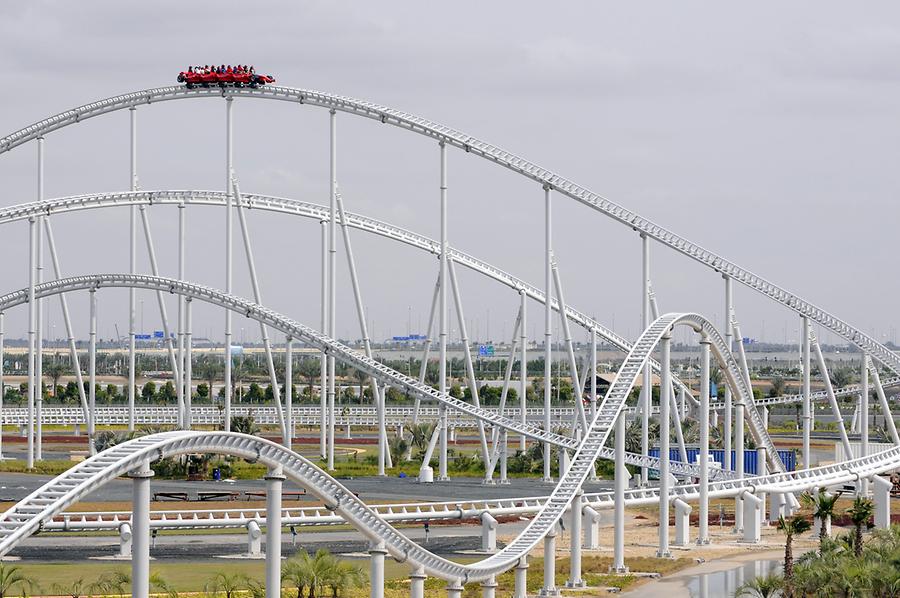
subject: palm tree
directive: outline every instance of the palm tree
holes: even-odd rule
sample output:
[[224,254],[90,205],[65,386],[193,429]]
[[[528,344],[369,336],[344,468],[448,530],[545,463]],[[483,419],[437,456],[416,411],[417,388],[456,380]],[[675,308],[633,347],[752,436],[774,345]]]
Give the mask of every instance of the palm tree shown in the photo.
[[220,376],[223,369],[217,359],[208,356],[199,363],[195,373],[197,377],[205,381],[208,387],[210,400],[215,401],[215,396],[213,392],[213,384]]
[[351,563],[338,561],[332,557],[335,561],[329,569],[324,580],[324,585],[331,590],[333,598],[340,598],[341,592],[346,589],[364,586],[367,580],[367,576],[360,567]]
[[224,572],[218,572],[205,583],[204,592],[209,595],[216,596],[220,594],[224,594],[225,598],[234,598],[248,588],[250,579],[246,574],[242,573],[231,574]]
[[297,598],[302,598],[302,591],[304,587],[309,588],[307,598],[316,598],[318,592],[320,594],[328,584],[329,576],[333,576],[332,571],[338,564],[337,559],[326,550],[320,549],[313,556],[306,552],[299,552],[283,566],[282,578],[294,585],[298,589]]
[[179,598],[179,593],[163,578],[157,573],[151,574],[151,576],[149,581],[152,589],[158,593],[163,595],[167,598]]
[[786,385],[785,380],[781,375],[772,378],[771,383],[770,396],[775,397],[785,394],[785,389]]
[[99,578],[94,582],[88,585],[89,595],[123,595],[127,593],[126,587],[130,586],[131,580],[129,575],[123,571],[115,571],[101,574]]
[[792,544],[794,537],[806,532],[811,528],[810,522],[801,515],[796,515],[786,520],[783,516],[779,517],[778,529],[784,532],[786,536],[784,563],[784,573],[783,577],[784,583],[784,596],[787,598],[793,598],[793,568],[794,566]]
[[23,594],[27,591],[33,591],[36,587],[36,582],[31,578],[25,575],[19,567],[0,562],[0,598],[3,598],[12,594],[14,590],[20,590]]
[[304,589],[312,585],[313,581],[309,569],[297,558],[289,560],[283,564],[281,576],[283,582],[286,582],[294,586],[297,590],[296,598],[303,598]]
[[83,578],[79,578],[67,584],[52,584],[52,590],[54,593],[72,598],[81,598],[89,593],[90,589],[88,585]]
[[53,398],[57,399],[57,388],[61,377],[69,372],[69,368],[62,363],[55,360],[54,362],[47,365],[43,370],[44,375],[50,378],[52,382],[53,394]]
[[862,556],[863,546],[863,525],[867,525],[874,512],[874,504],[872,500],[859,496],[854,499],[852,506],[846,511],[855,527],[855,532],[853,544],[854,554],[858,557]]
[[361,370],[357,369],[353,371],[353,376],[354,380],[358,383],[359,387],[359,401],[360,405],[364,404],[364,392],[365,384],[370,378],[370,376]]
[[321,373],[321,365],[320,360],[313,358],[305,358],[298,361],[296,370],[306,381],[308,388],[309,399],[312,401],[314,397],[314,386],[317,379]]
[[755,577],[749,580],[740,586],[734,594],[735,598],[743,597],[764,598],[774,597],[784,584],[784,579],[777,573],[773,572],[766,575]]
[[801,500],[811,507],[813,511],[813,516],[818,520],[820,527],[819,532],[820,546],[829,535],[830,531],[830,523],[838,500],[842,492],[833,495],[826,492],[824,488],[820,488],[817,493],[805,493],[801,496]]

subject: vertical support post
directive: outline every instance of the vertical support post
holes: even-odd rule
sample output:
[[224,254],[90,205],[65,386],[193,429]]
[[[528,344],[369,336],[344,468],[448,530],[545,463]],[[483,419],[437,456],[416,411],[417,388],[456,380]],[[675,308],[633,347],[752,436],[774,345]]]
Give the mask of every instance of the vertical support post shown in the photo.
[[[764,476],[768,475],[767,455],[767,451],[765,447],[759,447],[756,449],[757,455],[757,476]],[[765,518],[767,495],[768,494],[759,490],[756,495],[761,501],[760,508],[760,517],[761,521]]]
[[[552,370],[552,250],[552,219],[551,189],[548,185],[544,185],[545,205],[545,306],[544,359],[543,426],[545,432],[549,432],[551,428]],[[552,483],[551,466],[551,444],[545,441],[543,445],[543,482]]]
[[150,480],[154,475],[148,459],[140,467],[128,474],[132,481],[132,514],[131,518],[132,536],[132,597],[137,598],[149,598],[150,524]]
[[556,586],[555,577],[556,549],[556,530],[553,529],[544,536],[544,578],[543,587],[540,589],[539,596],[546,597],[552,597],[559,596],[559,590]]
[[492,576],[485,580],[481,583],[482,593],[482,598],[495,598],[496,594],[496,589],[498,585],[494,576]]
[[[859,419],[860,431],[860,457],[867,457],[869,453],[869,419],[868,415],[869,401],[869,380],[868,355],[864,353],[862,356],[860,375],[860,415]],[[860,480],[860,491],[864,497],[868,494],[868,479],[864,478]]]
[[[189,429],[187,398],[185,394],[184,347],[185,341],[184,337],[185,321],[184,297],[177,294],[176,349],[178,369],[174,372],[177,401],[182,408],[179,419],[181,429]],[[178,265],[177,272],[179,281],[184,281],[185,249],[185,207],[183,201],[178,203],[178,228],[177,257]]]
[[574,588],[585,587],[585,582],[582,577],[582,556],[581,552],[582,546],[582,528],[583,491],[579,489],[573,499],[570,509],[570,574],[565,587]]
[[676,498],[673,502],[675,509],[675,540],[674,544],[678,546],[687,546],[689,543],[690,528],[689,523],[692,507],[687,503],[679,498]]
[[[803,396],[802,403],[803,431],[802,443],[804,468],[808,469],[812,467],[811,451],[810,444],[812,422],[811,415],[810,382],[810,328],[808,316],[801,317],[802,327],[801,337],[802,345],[802,392]],[[863,369],[865,369],[865,358],[863,361]]]
[[[448,281],[448,245],[447,200],[447,157],[445,144],[440,141],[440,240],[441,246],[439,280],[439,389],[441,394],[445,395],[447,391],[447,374],[446,370],[448,325],[447,295]],[[446,408],[442,403],[439,407],[439,435],[440,447],[438,480],[448,480],[447,469],[447,413]]]
[[610,571],[616,573],[627,573],[629,568],[625,565],[624,554],[625,522],[625,495],[626,479],[628,475],[624,460],[625,454],[625,441],[626,431],[625,412],[620,412],[617,418],[615,426],[614,501],[614,556]]
[[[524,289],[520,289],[521,318],[520,339],[520,349],[521,353],[520,362],[520,380],[519,405],[520,409],[519,418],[520,423],[524,426],[526,424],[527,394],[527,348],[526,301],[527,297]],[[520,450],[524,452],[526,449],[526,437],[524,434],[520,436]]]
[[527,557],[524,556],[519,558],[518,564],[516,565],[514,573],[514,589],[513,598],[526,598],[527,594],[527,590],[526,586],[527,582],[527,574],[528,566]]
[[590,403],[590,419],[592,423],[596,416],[597,398],[597,329],[592,327],[590,333],[591,333],[590,362],[590,374],[591,378],[589,399]]
[[385,556],[387,552],[384,541],[380,541],[371,545],[369,550],[370,558],[370,598],[384,598],[384,570]]
[[266,482],[266,559],[265,585],[266,598],[281,598],[281,564],[282,530],[282,488],[285,477],[281,466],[270,468],[265,478]]
[[448,583],[446,587],[447,594],[447,598],[462,598],[464,588],[460,580],[456,579]]
[[[730,387],[726,384],[724,397],[725,407],[723,422],[724,458],[723,468],[728,471],[733,471],[732,458],[732,430],[733,414],[732,401],[733,399]],[[723,275],[725,283],[725,306],[723,320],[723,329],[727,351],[732,353],[733,341],[732,312],[733,309],[732,292],[732,284],[729,276]]]
[[[129,292],[129,345],[128,368],[128,390],[127,394],[128,406],[128,431],[133,432],[135,428],[135,394],[136,340],[135,319],[136,289],[130,287]],[[130,117],[130,190],[133,192],[137,190],[137,155],[136,136],[137,132],[136,113],[136,106],[129,109]],[[136,207],[132,204],[129,208],[129,270],[130,274],[136,274]]]
[[700,443],[699,462],[701,467],[699,485],[700,498],[699,503],[699,531],[697,541],[698,545],[710,544],[708,527],[709,511],[709,432],[710,424],[709,419],[710,371],[710,346],[711,342],[707,334],[703,332],[700,343],[701,348],[700,367],[700,411],[698,419],[700,426]]
[[487,552],[492,552],[496,551],[496,545],[498,521],[488,511],[483,511],[480,517],[482,529],[482,535],[481,550]]
[[759,543],[761,536],[761,521],[764,514],[764,503],[760,498],[745,490],[743,493],[742,507],[745,511],[744,518],[744,525],[742,541],[746,543]]
[[508,432],[506,428],[502,428],[499,433],[500,449],[500,476],[499,483],[502,485],[506,485],[510,484],[508,477]]
[[890,481],[877,475],[873,477],[873,491],[875,507],[874,520],[875,527],[882,529],[889,529],[891,525],[890,499],[891,500],[890,492],[893,485]]
[[385,401],[386,389],[384,385],[376,383],[374,387],[374,395],[373,397],[376,408],[378,427],[378,438],[377,442],[378,448],[378,468],[377,475],[383,477],[386,475],[385,468],[387,447],[385,412]]
[[96,452],[95,442],[96,388],[96,352],[97,330],[97,310],[96,289],[92,288],[89,292],[90,293],[89,338],[89,386],[88,403],[90,415],[88,422],[88,435],[90,446],[90,451],[92,455]]
[[284,373],[285,377],[284,386],[285,408],[285,428],[283,438],[283,445],[292,451],[292,441],[294,430],[292,407],[293,397],[293,359],[292,355],[293,345],[293,338],[288,334],[285,344],[285,368]]
[[[652,405],[652,383],[651,368],[647,365],[642,372],[642,383],[640,396],[641,412],[641,448],[643,457],[649,455],[649,424]],[[641,233],[642,259],[642,289],[641,302],[642,310],[641,331],[646,330],[650,324],[650,256],[649,237]],[[641,484],[647,486],[649,478],[649,468],[644,466],[641,470]]]
[[185,309],[184,346],[184,363],[181,369],[183,380],[183,392],[185,407],[185,411],[184,420],[186,429],[191,429],[192,423],[192,313],[192,298],[186,296],[184,305]]
[[[329,125],[330,141],[330,186],[328,236],[328,333],[331,338],[335,338],[336,320],[336,234],[337,208],[336,204],[337,194],[336,167],[336,111],[332,109],[330,113]],[[328,397],[327,411],[328,417],[327,468],[330,472],[334,470],[335,383],[335,357],[328,354]]]
[[600,548],[599,535],[600,514],[593,508],[585,504],[582,511],[583,548],[595,550]]
[[[35,334],[36,356],[34,385],[36,394],[35,401],[36,434],[35,449],[35,459],[39,461],[43,459],[42,455],[43,435],[42,425],[43,415],[43,307],[43,299],[37,299],[35,307]],[[44,216],[39,216],[36,231],[36,285],[41,285],[43,272],[43,241],[42,236]],[[41,201],[44,197],[44,140],[42,136],[37,139],[38,155],[38,169],[37,200]]]
[[670,558],[669,541],[669,489],[670,485],[669,462],[669,442],[671,377],[670,362],[670,355],[671,333],[667,330],[661,341],[660,412],[660,418],[659,513],[659,545],[657,553],[657,558]]
[[[328,378],[327,361],[327,352],[323,349],[320,355],[320,457],[326,460],[327,450],[327,382]],[[328,230],[328,220],[321,220],[321,331],[327,335],[328,329],[328,304],[327,300],[328,278],[327,250]]]
[[410,598],[424,598],[424,585],[427,578],[424,569],[421,565],[415,567],[410,575]]
[[27,411],[28,419],[26,423],[27,445],[26,465],[28,469],[34,468],[34,431],[35,409],[34,368],[35,362],[34,358],[35,312],[35,285],[36,263],[35,253],[36,247],[36,221],[35,217],[29,217],[29,264],[28,321],[28,398]]
[[[233,132],[232,121],[233,97],[229,96],[226,99],[226,190],[225,241],[225,294],[232,294],[232,275],[233,191],[232,173],[233,169]],[[225,313],[224,383],[224,431],[230,431],[231,427],[232,373],[232,358],[231,354],[232,334],[232,312],[226,308]]]

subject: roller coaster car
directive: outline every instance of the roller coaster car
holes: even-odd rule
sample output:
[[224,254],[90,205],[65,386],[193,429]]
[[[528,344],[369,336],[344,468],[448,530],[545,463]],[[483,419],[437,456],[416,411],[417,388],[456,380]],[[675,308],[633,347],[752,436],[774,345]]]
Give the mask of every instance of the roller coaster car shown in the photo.
[[223,88],[227,86],[242,87],[246,85],[252,88],[256,88],[261,85],[275,82],[274,77],[253,73],[213,73],[180,72],[177,78],[178,83],[185,83],[187,88],[191,89],[197,86],[208,88],[212,85],[217,85]]

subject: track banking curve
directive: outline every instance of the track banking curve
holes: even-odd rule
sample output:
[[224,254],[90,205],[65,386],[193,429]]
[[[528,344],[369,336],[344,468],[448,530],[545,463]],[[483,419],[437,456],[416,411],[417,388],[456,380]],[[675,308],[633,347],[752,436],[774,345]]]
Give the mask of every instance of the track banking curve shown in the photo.
[[[440,403],[484,422],[522,434],[536,440],[573,450],[580,446],[578,441],[532,425],[522,423],[454,398],[361,354],[318,332],[274,311],[244,299],[201,285],[165,278],[146,275],[114,274],[96,274],[59,279],[35,286],[35,297],[44,298],[62,293],[112,287],[137,288],[178,294],[225,308],[255,320],[334,355],[339,360],[376,378],[386,384],[404,389],[424,400]],[[738,366],[718,336],[716,354],[735,395],[752,404],[752,397],[739,373]],[[783,467],[757,413],[755,419],[750,419],[756,410],[747,409],[747,416],[752,425],[751,430],[758,442],[772,447],[771,463],[776,470],[782,471]],[[27,303],[28,289],[22,289],[0,297],[0,312]],[[625,458],[628,464],[644,467],[658,467],[659,458],[628,453]],[[687,476],[700,474],[698,465],[673,461],[670,467],[673,475]],[[711,471],[714,478],[729,479],[734,477],[734,473],[716,468]],[[614,449],[601,447],[600,458],[614,460]]]
[[59,129],[99,115],[162,101],[203,98],[237,97],[280,100],[313,106],[364,117],[420,134],[485,159],[526,177],[598,211],[648,237],[760,293],[823,326],[854,344],[892,370],[896,375],[900,375],[900,357],[875,339],[817,306],[761,277],[594,192],[512,153],[446,126],[397,110],[370,102],[318,91],[268,85],[261,88],[188,89],[182,86],[170,86],[128,93],[84,105],[40,121],[0,139],[0,154]]

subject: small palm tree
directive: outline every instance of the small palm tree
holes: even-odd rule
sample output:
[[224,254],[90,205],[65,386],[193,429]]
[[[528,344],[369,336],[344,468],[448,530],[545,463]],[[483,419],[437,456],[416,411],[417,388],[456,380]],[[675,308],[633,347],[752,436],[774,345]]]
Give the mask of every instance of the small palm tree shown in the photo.
[[332,591],[332,598],[340,598],[342,590],[365,586],[368,577],[360,567],[351,563],[338,561],[332,557],[335,561],[330,567],[325,577],[324,584]]
[[801,496],[801,500],[812,508],[813,515],[819,522],[820,527],[819,532],[820,546],[829,535],[830,523],[838,500],[841,494],[841,492],[832,495],[826,492],[824,488],[820,488],[817,493],[805,493]]
[[94,582],[88,585],[88,589],[91,596],[96,595],[106,596],[107,595],[123,595],[127,593],[126,588],[131,584],[131,579],[129,575],[123,571],[115,571],[101,574],[99,578]]
[[167,598],[179,598],[179,593],[163,578],[157,573],[151,575],[149,582],[152,588],[156,593],[164,595]]
[[775,376],[771,381],[770,396],[775,397],[783,395],[786,387],[785,379],[781,376]]
[[37,586],[36,582],[31,578],[24,574],[20,567],[0,562],[0,598],[12,595],[14,591],[19,591],[24,595],[26,591],[33,591]]
[[810,522],[801,515],[796,515],[786,520],[783,516],[779,517],[778,529],[784,532],[786,536],[784,563],[784,573],[783,578],[784,584],[783,591],[785,598],[793,598],[793,569],[794,563],[792,545],[794,537],[806,532],[811,528]]
[[745,597],[760,598],[767,598],[774,597],[778,591],[782,589],[784,582],[782,576],[777,573],[773,572],[766,575],[755,577],[749,580],[740,586],[734,594],[735,598]]
[[248,588],[250,580],[246,574],[242,573],[231,574],[224,572],[218,572],[205,583],[204,590],[207,595],[216,596],[223,593],[225,598],[234,598]]
[[874,504],[872,500],[859,496],[854,499],[852,506],[846,511],[854,525],[855,531],[853,546],[855,555],[859,558],[862,554],[863,548],[863,526],[867,525],[874,512]]
[[50,378],[52,382],[53,396],[54,399],[58,398],[57,395],[57,388],[61,377],[69,372],[69,368],[59,361],[48,364],[43,370],[44,375]]
[[294,557],[283,564],[281,576],[283,582],[285,582],[295,587],[297,591],[296,598],[303,598],[304,590],[312,585],[313,581],[311,573],[305,563]]
[[81,598],[88,595],[90,588],[89,589],[90,584],[86,583],[83,578],[79,578],[67,584],[52,584],[52,590],[54,593],[72,598]]

